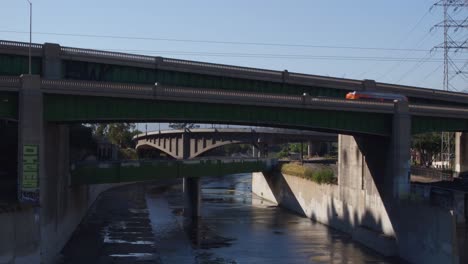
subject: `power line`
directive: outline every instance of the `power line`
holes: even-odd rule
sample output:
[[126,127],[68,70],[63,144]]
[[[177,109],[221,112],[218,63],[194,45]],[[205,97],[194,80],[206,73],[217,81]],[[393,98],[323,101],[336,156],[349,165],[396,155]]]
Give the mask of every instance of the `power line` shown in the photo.
[[[418,21],[405,36],[405,37],[400,40],[398,46],[399,47],[405,41],[406,41],[411,34],[419,25],[427,15],[428,13],[429,15],[430,10],[427,10],[423,15]],[[358,78],[360,78],[376,67],[378,63],[379,62],[372,64],[372,66],[367,70],[359,75],[360,77]],[[426,36],[425,34],[424,39]]]
[[420,60],[418,62],[415,66],[401,76],[395,83],[398,83],[405,78],[411,73],[422,65],[429,59],[430,55],[430,53],[428,53],[428,55]]
[[[339,60],[362,61],[400,61],[405,58],[409,62],[418,62],[425,57],[421,58],[421,57],[404,58],[398,57],[376,56],[343,56],[321,55],[299,54],[283,54],[261,53],[238,53],[216,52],[196,52],[188,51],[166,50],[141,50],[119,49],[105,49],[110,51],[125,52],[137,53],[158,54],[183,55],[192,56],[203,56],[226,57],[258,58],[274,58],[301,59],[324,60]],[[441,62],[444,60],[441,58],[432,58],[426,62]]]
[[444,64],[441,64],[432,71],[422,78],[421,81],[419,81],[416,85],[416,86],[420,86],[422,82],[431,76],[440,69],[443,65]]
[[[373,47],[345,46],[318,45],[304,44],[280,43],[254,42],[243,42],[229,41],[207,40],[184,39],[168,38],[142,37],[129,36],[111,35],[84,34],[70,33],[42,32],[33,32],[34,34],[39,35],[69,36],[74,37],[100,38],[119,39],[154,41],[182,42],[193,43],[220,44],[239,45],[264,46],[292,47],[316,48],[333,49],[369,50],[392,51],[402,51],[425,52],[430,50],[418,49],[387,48]],[[4,30],[0,30],[0,32],[5,33],[9,33],[24,34],[29,33],[24,31]]]
[[[399,67],[402,63],[407,62],[408,62],[409,58],[409,56],[411,53],[412,52],[408,52],[403,59],[400,60],[396,63],[388,70],[379,76],[377,79],[380,79],[386,76],[390,73],[392,72]],[[428,31],[420,40],[416,46],[420,46],[426,39],[429,35],[430,35]],[[430,55],[430,51],[428,51],[424,58]]]

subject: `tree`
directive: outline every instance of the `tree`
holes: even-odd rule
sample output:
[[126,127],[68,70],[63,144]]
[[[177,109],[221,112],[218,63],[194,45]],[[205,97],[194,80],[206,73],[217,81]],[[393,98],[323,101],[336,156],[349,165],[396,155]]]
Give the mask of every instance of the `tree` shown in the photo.
[[440,152],[441,148],[441,134],[433,132],[434,133],[426,133],[413,136],[412,141],[412,148],[420,153],[421,157],[421,164],[428,164],[432,163],[434,155]]
[[175,129],[190,129],[199,128],[200,126],[200,125],[192,123],[170,123],[169,126],[170,128]]
[[112,143],[117,145],[121,148],[133,148],[136,146],[132,140],[133,137],[141,132],[135,129],[136,125],[133,123],[111,123],[109,124],[95,124],[91,125],[93,131],[93,135],[100,137],[104,137],[108,139]]

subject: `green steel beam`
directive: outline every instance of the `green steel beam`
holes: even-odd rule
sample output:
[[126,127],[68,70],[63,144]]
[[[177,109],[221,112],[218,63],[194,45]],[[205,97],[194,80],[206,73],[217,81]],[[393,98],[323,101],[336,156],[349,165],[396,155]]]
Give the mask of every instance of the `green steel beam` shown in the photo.
[[143,161],[138,163],[132,164],[111,163],[99,165],[95,164],[81,165],[71,171],[71,185],[83,185],[108,183],[131,182],[147,181],[170,178],[192,177],[221,176],[231,174],[252,172],[259,171],[263,171],[267,169],[265,162],[260,160],[254,161],[241,161],[228,163],[224,163],[219,160],[207,160],[194,163],[179,161]]
[[459,132],[468,131],[468,120],[466,119],[447,118],[441,117],[414,116],[412,118],[412,134],[417,134],[431,132],[450,132],[448,131]]
[[18,97],[17,93],[11,92],[0,92],[0,119],[12,119],[17,120],[18,116]]
[[[0,54],[0,75],[17,76],[23,74],[27,74],[29,70],[29,61],[28,56],[10,55],[4,54]],[[31,68],[32,74],[42,74],[42,61],[40,57],[32,57]]]
[[[263,93],[288,94],[299,95],[305,93],[315,96],[342,98],[350,91],[343,89],[335,89],[323,87],[299,85],[295,85],[283,83],[218,76],[165,70],[158,70],[143,68],[88,62],[65,60],[63,64],[62,74],[64,79],[74,79],[113,82],[149,84],[153,84],[156,82],[166,85],[181,86],[187,87],[256,92]],[[426,104],[447,105],[447,102],[439,100],[409,97],[410,102],[420,104]],[[455,102],[450,105],[468,106],[468,103],[457,103]]]
[[285,84],[274,82],[252,80],[192,73],[162,70],[158,70],[143,68],[87,62],[64,60],[62,66],[63,79],[73,79],[128,83],[151,84],[157,82],[164,85],[169,85],[200,88],[257,92],[264,93],[290,94],[301,95],[308,92],[311,96],[319,96],[344,98],[348,91],[344,90],[319,87]]
[[125,120],[130,121],[184,121],[252,125],[262,125],[276,127],[291,127],[315,130],[320,130],[347,133],[359,133],[381,135],[389,135],[391,131],[391,115],[387,114],[343,111],[338,110],[310,110],[270,107],[248,106],[241,106],[221,104],[175,102],[149,100],[100,97],[57,95],[44,95],[45,120],[53,122],[108,122]]

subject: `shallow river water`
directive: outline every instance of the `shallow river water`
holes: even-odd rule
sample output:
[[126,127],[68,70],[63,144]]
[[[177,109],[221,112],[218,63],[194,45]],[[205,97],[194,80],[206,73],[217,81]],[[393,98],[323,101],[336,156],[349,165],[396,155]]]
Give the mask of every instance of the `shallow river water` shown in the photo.
[[183,198],[180,184],[167,187],[169,182],[134,184],[118,187],[105,192],[100,196],[62,251],[58,263],[100,263],[116,263],[223,264],[266,263],[270,264],[319,263],[396,263],[356,243],[347,235],[283,209],[257,197],[251,193],[251,174],[239,174],[223,177],[202,179],[202,217],[197,221],[188,221],[184,217]]
[[[352,241],[347,235],[278,207],[256,196],[251,194],[251,174],[240,174],[219,178],[202,178],[202,217],[198,222],[187,223],[183,217],[182,196],[177,188],[160,193],[147,195],[147,202],[154,234],[156,238],[156,249],[162,263],[323,263],[391,263],[391,261]],[[170,217],[157,217],[164,215]]]

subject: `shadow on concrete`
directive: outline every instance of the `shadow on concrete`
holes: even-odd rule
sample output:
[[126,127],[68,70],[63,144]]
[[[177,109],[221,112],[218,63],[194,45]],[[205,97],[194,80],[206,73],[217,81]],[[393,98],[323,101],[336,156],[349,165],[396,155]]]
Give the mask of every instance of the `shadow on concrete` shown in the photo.
[[276,170],[269,172],[264,172],[265,179],[276,200],[278,203],[278,205],[302,216],[307,216],[301,205],[295,196],[294,193],[284,178],[280,171]]

